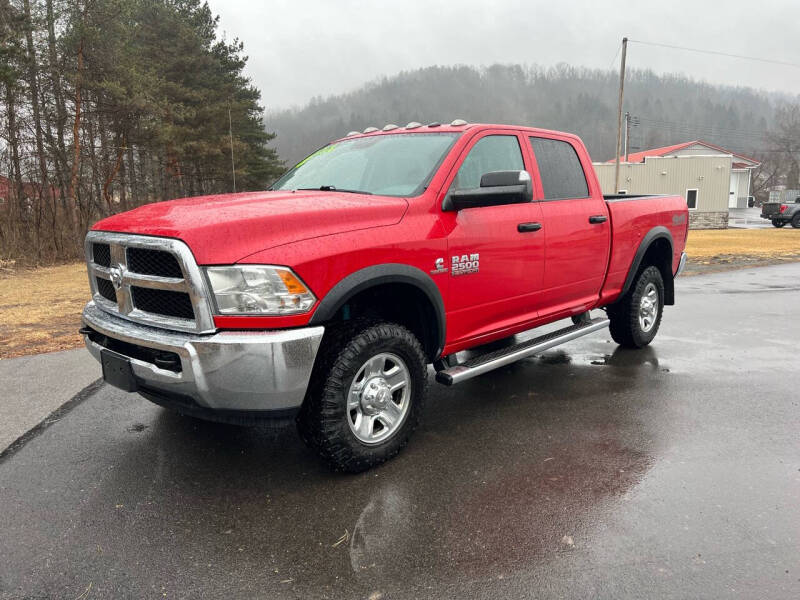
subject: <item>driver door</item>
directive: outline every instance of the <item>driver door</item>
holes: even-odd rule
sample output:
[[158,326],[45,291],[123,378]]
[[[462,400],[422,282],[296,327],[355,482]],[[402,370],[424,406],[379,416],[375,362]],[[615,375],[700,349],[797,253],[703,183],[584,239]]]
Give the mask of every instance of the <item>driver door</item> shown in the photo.
[[[541,222],[541,208],[538,202],[521,203],[478,207],[442,212],[442,220],[448,232],[448,254],[444,264],[449,270],[448,315],[448,343],[483,337],[537,317],[537,298],[542,286],[544,254],[544,235],[537,228]],[[495,171],[526,170],[531,172],[521,148],[525,140],[510,130],[490,130],[475,138],[466,148],[444,188],[449,193],[454,190],[479,188],[481,175]]]

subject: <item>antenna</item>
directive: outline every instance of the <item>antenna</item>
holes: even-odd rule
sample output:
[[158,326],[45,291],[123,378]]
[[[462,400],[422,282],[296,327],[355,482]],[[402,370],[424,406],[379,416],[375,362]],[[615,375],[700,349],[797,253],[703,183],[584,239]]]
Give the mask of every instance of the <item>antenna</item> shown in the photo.
[[233,193],[236,193],[236,183],[235,170],[234,153],[232,131],[232,124],[231,115],[230,102],[228,106],[229,126],[230,147],[231,151],[232,174],[233,182]]

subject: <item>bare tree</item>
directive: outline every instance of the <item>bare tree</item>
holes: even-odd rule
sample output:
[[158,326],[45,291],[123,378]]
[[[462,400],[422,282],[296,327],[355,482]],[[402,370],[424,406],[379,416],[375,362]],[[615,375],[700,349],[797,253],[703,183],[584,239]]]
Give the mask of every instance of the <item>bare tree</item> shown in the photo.
[[788,189],[800,189],[800,104],[789,104],[779,107],[776,112],[775,127],[769,134],[770,152],[775,155],[774,161],[780,164],[784,183]]

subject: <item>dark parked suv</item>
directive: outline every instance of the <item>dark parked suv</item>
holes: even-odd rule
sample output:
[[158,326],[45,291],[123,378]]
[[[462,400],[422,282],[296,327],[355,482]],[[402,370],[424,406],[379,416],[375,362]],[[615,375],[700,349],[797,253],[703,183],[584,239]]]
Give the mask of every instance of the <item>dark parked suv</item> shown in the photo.
[[791,222],[792,228],[800,228],[800,197],[797,197],[794,203],[766,202],[762,206],[761,218],[770,220],[775,227],[780,228]]

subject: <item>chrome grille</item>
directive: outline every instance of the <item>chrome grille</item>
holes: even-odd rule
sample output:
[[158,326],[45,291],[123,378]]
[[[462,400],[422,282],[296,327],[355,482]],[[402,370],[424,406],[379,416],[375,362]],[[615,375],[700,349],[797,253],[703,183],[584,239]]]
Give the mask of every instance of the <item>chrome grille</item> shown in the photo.
[[99,294],[111,302],[117,303],[116,292],[113,285],[110,280],[95,276],[95,281]]
[[137,273],[166,277],[183,278],[182,270],[175,256],[166,251],[132,247],[127,249],[127,265],[129,271]]
[[185,319],[194,319],[194,314],[193,309],[188,294],[181,292],[135,286],[131,286],[131,292],[134,306],[144,311]]
[[103,243],[95,243],[92,245],[93,251],[93,259],[95,263],[101,266],[110,267],[111,256],[110,253],[110,245]]
[[92,231],[86,237],[86,255],[93,298],[98,308],[130,320],[169,329],[194,332],[208,332],[214,330],[213,318],[205,287],[205,280],[188,247],[179,240],[128,234]]

